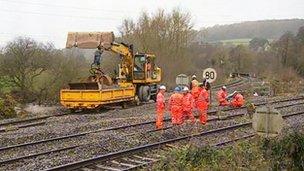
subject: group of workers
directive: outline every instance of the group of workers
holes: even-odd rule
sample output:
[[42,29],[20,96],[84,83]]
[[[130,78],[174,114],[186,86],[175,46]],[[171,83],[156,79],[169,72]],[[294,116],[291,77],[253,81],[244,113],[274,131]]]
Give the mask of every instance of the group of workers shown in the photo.
[[[209,94],[210,88],[210,84],[204,79],[202,83],[199,83],[195,75],[193,75],[192,80],[190,84],[191,90],[187,86],[181,87],[177,86],[174,90],[174,93],[170,96],[168,104],[168,109],[171,115],[171,121],[173,125],[178,125],[183,124],[186,119],[190,119],[191,123],[195,123],[196,120],[193,114],[193,110],[197,109],[199,116],[199,122],[204,125],[207,123],[207,111],[210,103]],[[231,96],[228,96],[226,87],[224,85],[217,94],[217,99],[220,106],[225,106],[240,107],[244,104],[244,100],[243,96],[239,93],[235,91]],[[164,115],[166,108],[166,104],[164,95],[165,95],[166,88],[163,84],[159,89],[157,96],[156,105],[156,114],[157,112],[156,121],[156,129],[163,129],[163,121]],[[229,98],[232,99],[229,103]]]

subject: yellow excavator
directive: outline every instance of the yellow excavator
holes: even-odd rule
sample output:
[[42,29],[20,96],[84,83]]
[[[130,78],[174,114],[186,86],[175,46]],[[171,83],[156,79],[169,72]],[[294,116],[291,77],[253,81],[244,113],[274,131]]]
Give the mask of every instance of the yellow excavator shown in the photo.
[[146,102],[150,100],[156,100],[157,87],[161,80],[161,70],[155,63],[156,57],[154,54],[140,53],[134,53],[133,49],[133,45],[128,45],[124,43],[118,43],[114,41],[114,36],[113,32],[69,32],[67,39],[66,48],[95,49],[97,48],[119,54],[121,58],[121,62],[118,67],[118,71],[115,77],[111,78],[98,67],[91,66],[91,74],[85,82],[73,83],[69,83],[69,87],[61,90],[60,93],[60,101],[62,105],[72,110],[81,109],[86,109],[99,108],[106,104],[122,104],[124,108],[128,102],[136,102],[137,105],[141,102]]

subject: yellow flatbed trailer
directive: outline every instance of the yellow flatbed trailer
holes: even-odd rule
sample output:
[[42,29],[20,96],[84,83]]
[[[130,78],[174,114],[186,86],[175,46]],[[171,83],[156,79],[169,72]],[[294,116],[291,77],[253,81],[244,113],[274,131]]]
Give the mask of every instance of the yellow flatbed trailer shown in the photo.
[[127,87],[123,88],[114,88],[110,89],[94,90],[80,90],[62,89],[60,92],[60,100],[61,104],[65,107],[73,110],[80,109],[92,109],[101,107],[106,104],[113,104],[117,103],[134,101],[135,99],[135,95],[136,91],[135,87]]

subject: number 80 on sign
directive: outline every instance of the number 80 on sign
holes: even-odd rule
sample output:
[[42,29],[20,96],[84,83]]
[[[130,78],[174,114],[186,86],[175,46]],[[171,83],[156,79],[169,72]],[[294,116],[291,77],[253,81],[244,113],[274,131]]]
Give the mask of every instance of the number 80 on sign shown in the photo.
[[214,82],[215,81],[217,77],[217,73],[216,73],[215,69],[211,68],[208,68],[204,70],[203,73],[203,77],[207,79],[206,80],[210,83]]

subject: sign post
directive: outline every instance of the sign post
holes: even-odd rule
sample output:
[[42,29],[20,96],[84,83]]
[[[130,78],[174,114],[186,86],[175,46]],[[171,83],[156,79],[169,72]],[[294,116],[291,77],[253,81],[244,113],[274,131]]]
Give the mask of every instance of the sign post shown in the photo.
[[[212,68],[206,68],[203,72],[203,78],[205,78],[207,82],[211,83],[210,84],[216,80],[217,76],[216,70]],[[210,87],[210,105],[212,101],[212,94],[211,96],[212,91]]]
[[210,83],[214,82],[216,80],[217,76],[216,70],[212,68],[206,68],[203,72],[203,77],[207,79],[206,80]]
[[179,86],[183,86],[181,87],[188,86],[189,86],[190,82],[189,77],[185,74],[179,74],[176,78],[176,84]]

